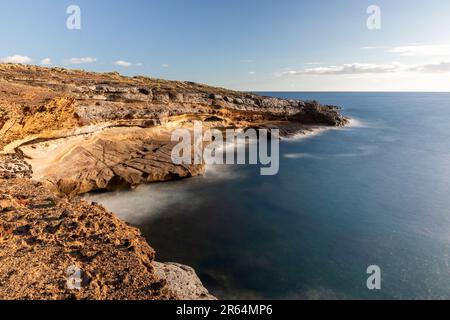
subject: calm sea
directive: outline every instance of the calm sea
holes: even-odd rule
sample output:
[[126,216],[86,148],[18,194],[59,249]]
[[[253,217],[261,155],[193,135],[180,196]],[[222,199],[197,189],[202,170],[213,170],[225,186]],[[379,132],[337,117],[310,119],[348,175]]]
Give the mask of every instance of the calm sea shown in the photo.
[[[284,98],[315,99],[323,103],[343,106],[344,114],[357,120],[351,127],[327,131],[312,137],[281,142],[281,169],[277,176],[259,176],[259,166],[224,166],[210,167],[206,176],[175,182],[142,186],[134,190],[86,196],[92,201],[98,201],[127,221],[140,228],[149,242],[158,251],[158,260],[183,263],[194,267],[207,288],[219,298],[330,299],[450,298],[450,94],[427,93],[265,93]],[[367,268],[377,264],[382,270],[382,289],[372,292],[366,288]]]

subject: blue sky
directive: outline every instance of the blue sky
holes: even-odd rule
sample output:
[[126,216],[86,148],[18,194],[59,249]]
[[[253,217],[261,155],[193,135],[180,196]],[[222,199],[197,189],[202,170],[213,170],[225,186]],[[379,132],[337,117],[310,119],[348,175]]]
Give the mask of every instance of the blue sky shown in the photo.
[[[347,91],[450,91],[450,0],[317,0],[313,1],[289,0],[117,0],[0,0],[0,58],[3,62],[16,61],[37,64],[46,64],[97,71],[117,71],[129,75],[141,74],[161,78],[189,80],[242,90]],[[65,11],[69,5],[78,5],[81,9],[81,30],[70,30],[65,26],[68,15]],[[381,30],[368,30],[366,23],[369,16],[366,11],[373,3],[381,8]]]

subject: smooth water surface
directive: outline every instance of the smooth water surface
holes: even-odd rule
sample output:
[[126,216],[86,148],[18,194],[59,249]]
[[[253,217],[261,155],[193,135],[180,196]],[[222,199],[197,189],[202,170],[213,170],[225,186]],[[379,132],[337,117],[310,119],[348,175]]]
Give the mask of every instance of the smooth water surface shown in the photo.
[[[450,94],[402,93],[269,93],[284,98],[316,99],[323,103],[343,106],[344,114],[358,120],[351,127],[327,131],[312,137],[281,142],[280,174],[272,177],[260,176],[258,166],[221,166],[209,168],[206,176],[181,181],[143,186],[131,191],[89,195],[90,200],[100,202],[126,220],[138,227],[158,253],[158,260],[179,262],[194,267],[209,290],[219,298],[319,299],[323,298],[354,299],[401,298],[450,298]],[[368,265],[379,265],[382,271],[382,291],[369,291],[366,286]]]

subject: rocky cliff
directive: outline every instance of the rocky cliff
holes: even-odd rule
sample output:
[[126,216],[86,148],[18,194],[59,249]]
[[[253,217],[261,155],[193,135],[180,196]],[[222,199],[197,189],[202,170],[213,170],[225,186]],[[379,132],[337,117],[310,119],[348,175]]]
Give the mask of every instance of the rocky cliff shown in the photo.
[[[138,231],[126,225],[98,205],[91,205],[75,199],[76,195],[98,189],[110,189],[195,176],[203,173],[204,165],[174,165],[171,160],[171,131],[176,128],[191,128],[194,120],[202,121],[209,128],[280,128],[283,135],[310,130],[312,126],[344,126],[347,121],[335,106],[324,106],[314,101],[286,100],[227,90],[189,82],[168,81],[142,77],[124,77],[116,73],[99,74],[75,70],[6,64],[0,64],[0,255],[1,275],[0,298],[63,298],[120,299],[124,298],[149,299],[190,299],[211,298],[198,279],[192,269],[174,264],[159,264],[154,261],[154,252],[144,241]],[[64,284],[64,272],[70,264],[79,265],[85,277],[83,289],[75,292],[69,291]]]
[[[138,230],[129,226],[97,204],[89,204],[81,200],[57,197],[40,183],[21,179],[14,179],[0,182],[0,299],[158,299],[209,299],[213,298],[203,286],[193,270],[187,267],[171,264],[162,264],[154,262],[155,252],[145,241]],[[68,287],[71,275],[70,268],[79,268],[79,287]]]

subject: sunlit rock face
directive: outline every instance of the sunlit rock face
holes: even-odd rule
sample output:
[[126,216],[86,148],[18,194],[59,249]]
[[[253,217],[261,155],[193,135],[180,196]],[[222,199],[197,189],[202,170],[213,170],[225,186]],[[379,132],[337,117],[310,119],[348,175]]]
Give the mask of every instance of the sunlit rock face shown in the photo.
[[[145,241],[138,230],[130,227],[100,206],[77,200],[76,195],[96,190],[107,190],[203,175],[205,164],[179,165],[172,161],[171,154],[174,144],[171,140],[172,130],[182,128],[192,130],[193,123],[199,121],[207,128],[225,129],[230,128],[277,128],[285,136],[310,130],[311,126],[343,126],[347,121],[335,106],[321,106],[318,102],[306,102],[265,97],[187,82],[168,81],[141,77],[123,77],[116,73],[99,74],[81,71],[0,63],[0,272],[5,275],[0,290],[0,299],[213,299],[190,267],[174,264],[162,264],[154,261],[155,252]],[[80,268],[80,290],[72,291],[66,285],[68,267]]]
[[6,64],[0,64],[1,105],[0,116],[0,146],[4,152],[19,154],[29,168],[17,164],[15,169],[8,168],[8,176],[33,174],[33,178],[44,182],[59,193],[71,195],[101,189],[109,189],[146,183],[190,177],[204,173],[203,165],[182,166],[173,164],[170,158],[170,151],[173,146],[170,133],[175,128],[190,127],[193,120],[207,122],[207,127],[226,128],[280,128],[282,134],[289,135],[302,130],[311,125],[343,126],[347,121],[335,106],[323,106],[318,103],[258,96],[254,94],[238,92],[189,82],[168,81],[143,77],[123,77],[116,73],[99,74],[75,70]]

